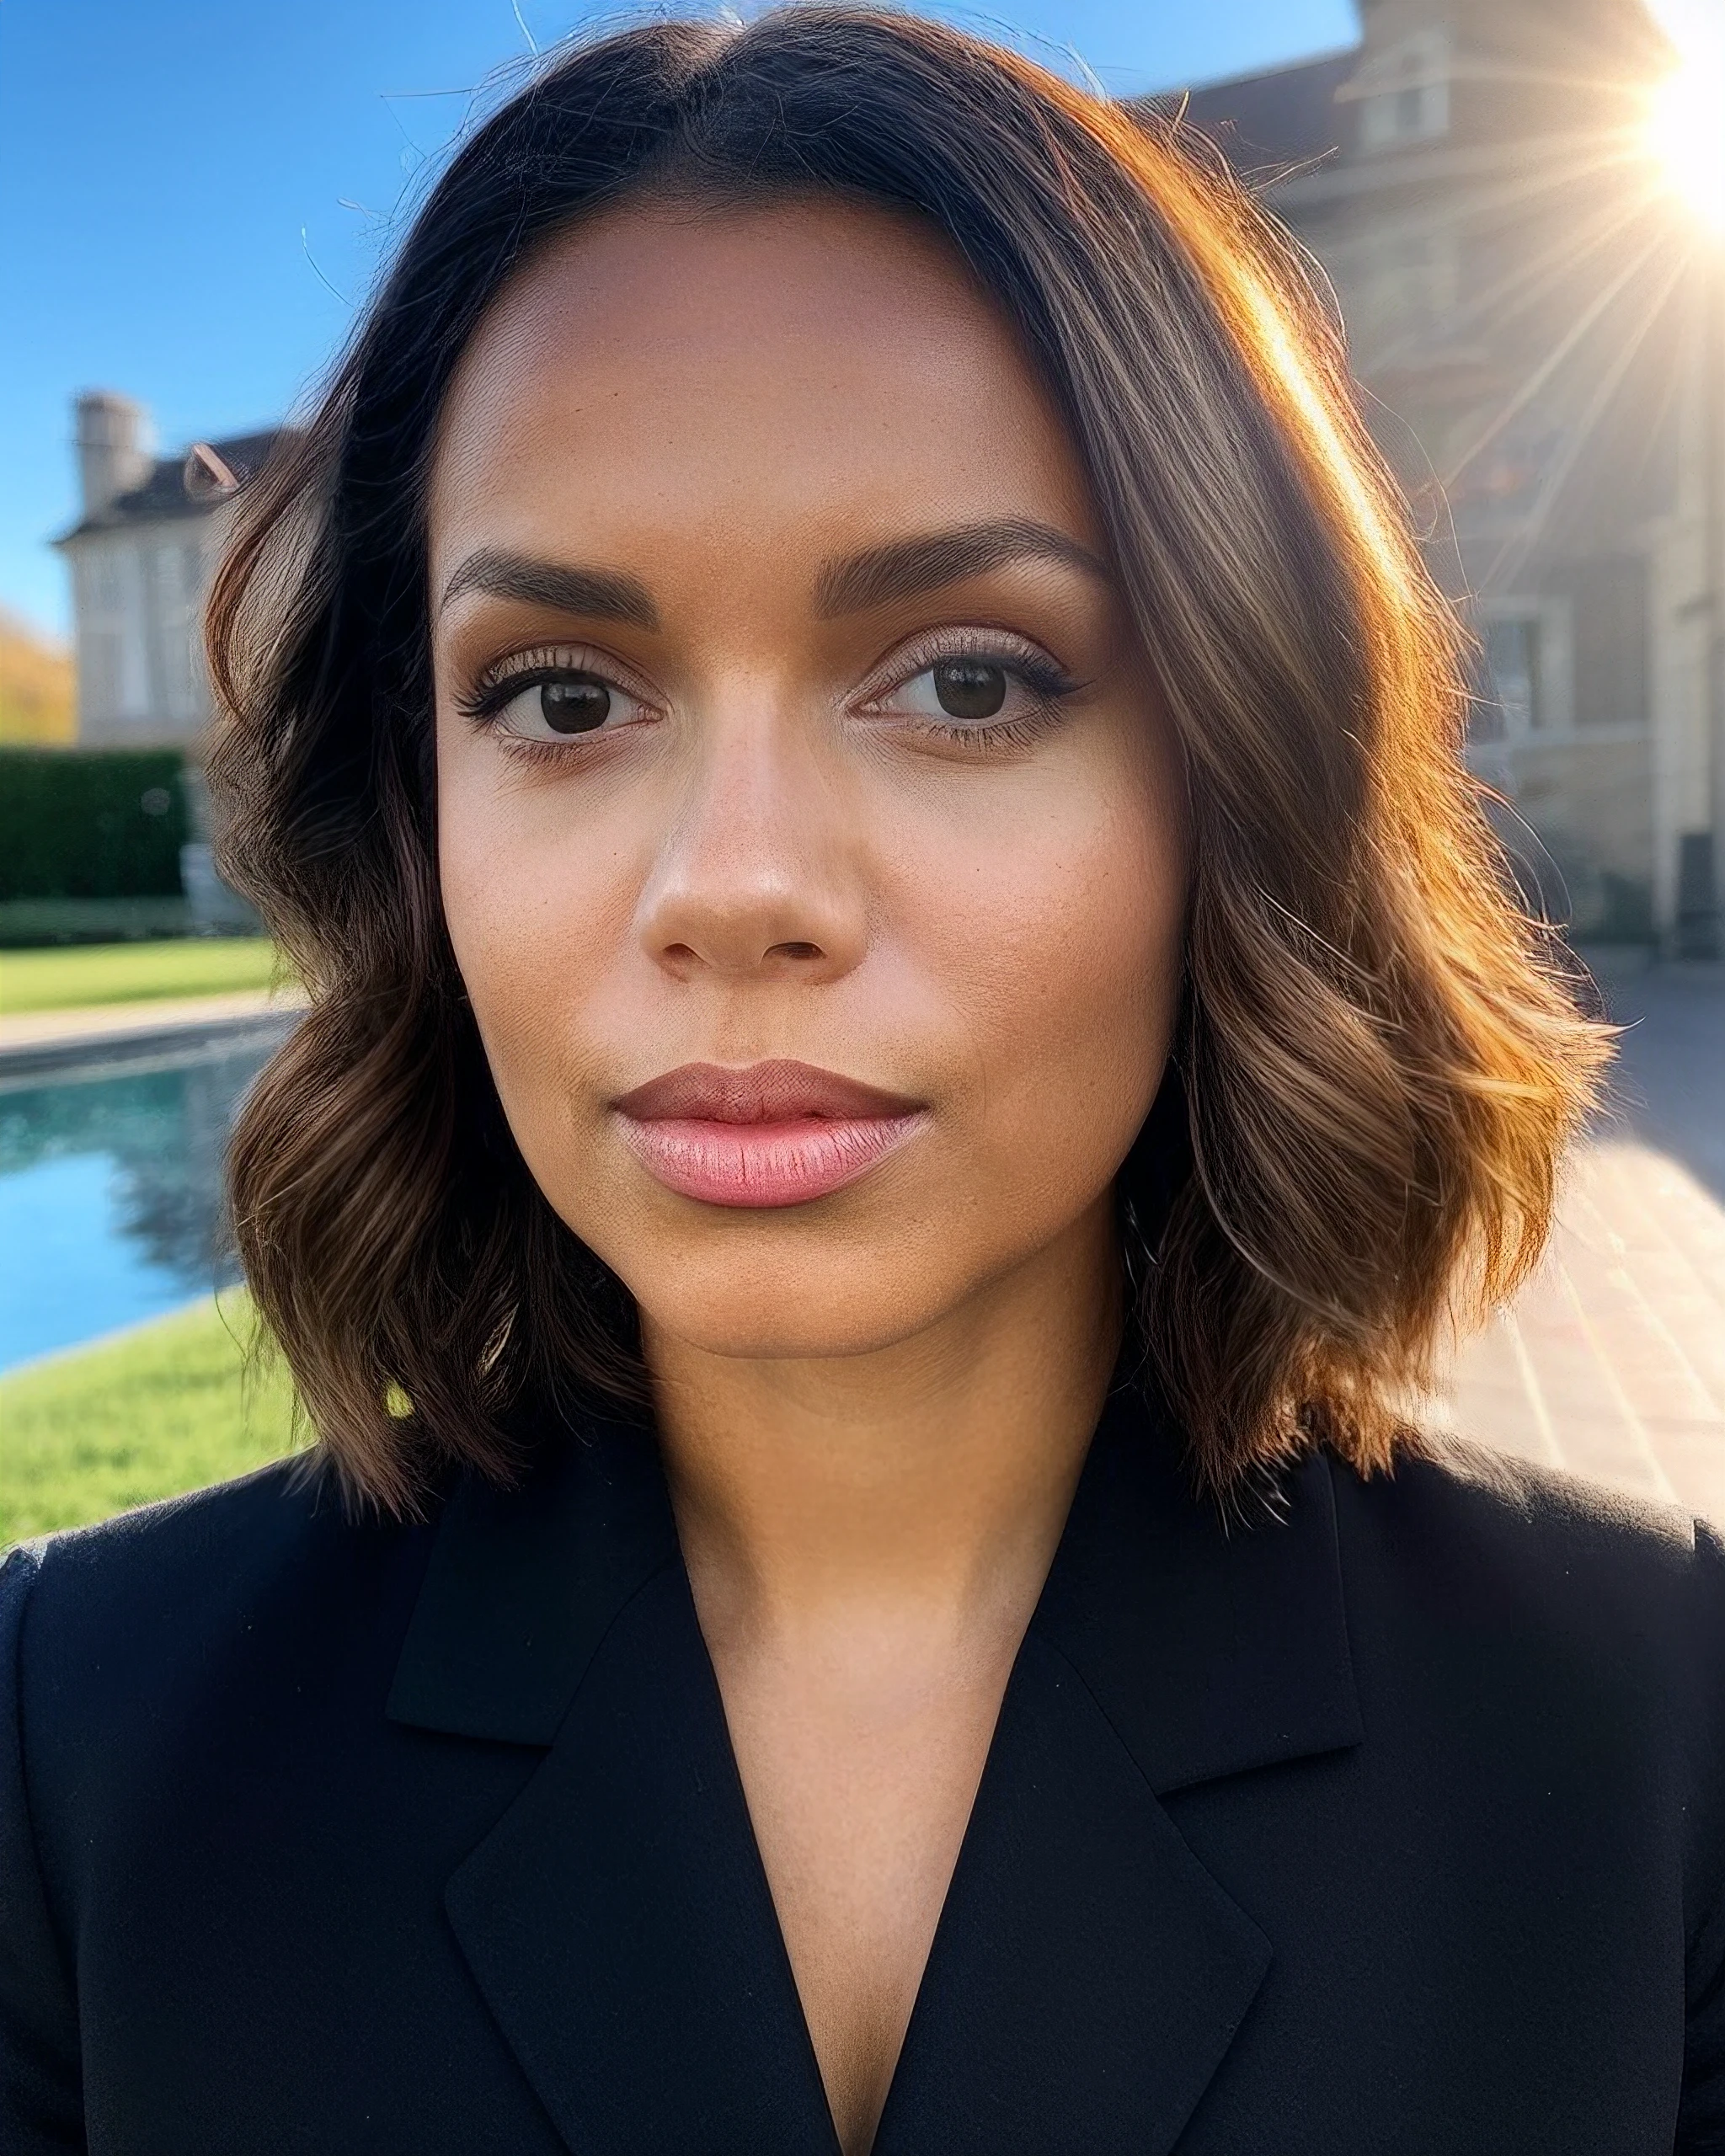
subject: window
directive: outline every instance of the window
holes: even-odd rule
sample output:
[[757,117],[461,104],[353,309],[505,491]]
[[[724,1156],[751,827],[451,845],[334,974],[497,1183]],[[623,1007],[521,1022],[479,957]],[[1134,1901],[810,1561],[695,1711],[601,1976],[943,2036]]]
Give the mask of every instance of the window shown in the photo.
[[1450,51],[1444,31],[1426,31],[1365,62],[1348,93],[1359,102],[1359,147],[1368,152],[1442,138],[1450,127]]
[[81,641],[80,715],[87,721],[99,723],[116,717],[120,701],[120,638],[112,630],[90,631]]
[[1484,689],[1487,702],[1498,713],[1504,738],[1512,741],[1534,734],[1547,739],[1570,737],[1578,718],[1578,638],[1583,632],[1573,596],[1567,594],[1530,595],[1492,600],[1482,606],[1479,628],[1488,680]]
[[1505,733],[1511,738],[1541,728],[1546,718],[1541,688],[1541,622],[1535,615],[1518,615],[1492,619],[1485,624],[1486,657],[1494,697],[1503,718]]
[[109,546],[101,545],[87,557],[88,600],[95,611],[111,614],[119,611],[122,604],[118,559]]
[[158,563],[158,590],[165,603],[158,601],[158,631],[162,675],[161,688],[164,714],[179,719],[188,716],[191,694],[190,623],[189,611],[183,600],[168,596],[172,589],[170,579],[180,566],[172,555]]

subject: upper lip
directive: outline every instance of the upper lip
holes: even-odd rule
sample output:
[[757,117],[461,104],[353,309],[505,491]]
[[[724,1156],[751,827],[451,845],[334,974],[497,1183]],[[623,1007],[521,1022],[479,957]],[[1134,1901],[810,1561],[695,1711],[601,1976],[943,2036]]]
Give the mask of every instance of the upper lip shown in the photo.
[[702,1063],[686,1064],[651,1080],[615,1102],[617,1110],[639,1121],[680,1118],[739,1123],[787,1122],[811,1117],[834,1119],[902,1116],[916,1111],[920,1103],[860,1081],[794,1060],[776,1059],[740,1067]]

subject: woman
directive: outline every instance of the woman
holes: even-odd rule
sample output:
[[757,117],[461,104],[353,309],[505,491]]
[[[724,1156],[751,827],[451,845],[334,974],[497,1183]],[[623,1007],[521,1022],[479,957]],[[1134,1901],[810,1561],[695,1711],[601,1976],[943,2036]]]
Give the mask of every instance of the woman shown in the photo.
[[1286,248],[1220,172],[1017,59],[905,17],[811,11],[734,27],[658,24],[562,56],[467,141],[419,218],[318,414],[251,499],[211,607],[227,859],[302,969],[312,1007],[246,1107],[232,1169],[247,1271],[319,1438],[301,1462],[13,1554],[0,1961],[8,2149],[862,2152],[1642,2152],[1725,2148],[1725,1569],[1708,1530],[1482,1454],[1418,1444],[1403,1417],[1450,1312],[1501,1297],[1531,1263],[1600,1055],[1510,905],[1461,766],[1457,647],[1348,401],[1336,343]]

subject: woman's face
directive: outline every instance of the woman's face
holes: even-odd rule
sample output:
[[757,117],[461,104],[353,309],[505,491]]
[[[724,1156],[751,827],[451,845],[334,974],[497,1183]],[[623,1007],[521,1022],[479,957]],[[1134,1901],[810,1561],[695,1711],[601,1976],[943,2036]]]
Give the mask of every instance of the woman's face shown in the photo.
[[649,1331],[731,1356],[844,1355],[905,1340],[1108,1232],[1110,1185],[1157,1088],[1178,991],[1186,877],[1182,782],[1071,446],[1007,326],[937,237],[882,211],[823,202],[711,215],[654,205],[618,211],[552,248],[507,289],[465,354],[442,419],[430,502],[441,876],[450,932],[506,1116],[531,1173],[559,1215],[633,1291]]

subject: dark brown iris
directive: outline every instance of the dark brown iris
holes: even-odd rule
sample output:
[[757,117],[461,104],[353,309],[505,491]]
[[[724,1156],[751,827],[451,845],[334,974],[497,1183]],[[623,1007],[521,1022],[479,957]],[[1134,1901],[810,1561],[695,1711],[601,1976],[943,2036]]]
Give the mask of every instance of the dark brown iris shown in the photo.
[[540,691],[541,712],[547,725],[558,734],[575,734],[600,727],[610,713],[611,699],[608,686],[601,679],[588,674],[571,674],[542,683]]
[[980,721],[996,715],[1003,707],[1007,686],[1005,671],[1000,666],[975,659],[963,659],[941,662],[932,669],[937,699],[943,711],[955,718]]

